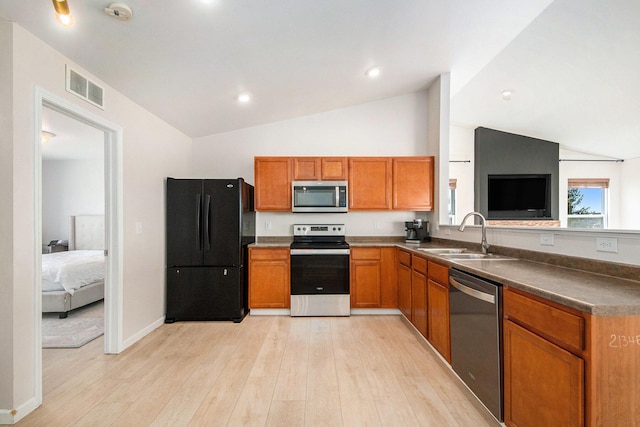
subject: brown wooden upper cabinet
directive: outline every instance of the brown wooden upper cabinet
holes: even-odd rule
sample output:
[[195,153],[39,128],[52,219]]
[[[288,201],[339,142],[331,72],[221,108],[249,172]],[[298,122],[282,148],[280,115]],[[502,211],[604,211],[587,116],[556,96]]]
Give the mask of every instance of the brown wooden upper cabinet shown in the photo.
[[389,157],[349,157],[349,209],[354,210],[386,210],[391,209],[392,167],[392,159]]
[[255,157],[255,205],[257,211],[291,211],[292,180],[349,180],[349,209],[366,211],[385,210],[433,211],[433,188],[434,158],[425,156],[415,157],[286,157]]
[[433,200],[434,186],[434,156],[424,157],[401,157],[393,158],[393,197],[392,208],[398,210],[432,211],[434,208]]
[[255,206],[256,210],[261,211],[291,211],[292,173],[292,158],[286,157],[255,157],[254,161],[255,175],[255,188],[254,192]]
[[348,163],[346,157],[295,157],[293,160],[293,180],[347,180],[348,175],[347,170]]

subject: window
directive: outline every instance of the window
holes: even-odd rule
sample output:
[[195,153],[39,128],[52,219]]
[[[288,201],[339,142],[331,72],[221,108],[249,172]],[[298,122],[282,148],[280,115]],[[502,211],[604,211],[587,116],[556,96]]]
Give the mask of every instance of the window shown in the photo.
[[449,224],[456,224],[456,193],[457,179],[449,179],[449,201],[448,208]]
[[607,212],[609,179],[568,179],[568,210],[567,227],[572,228],[593,228],[602,229],[607,228]]

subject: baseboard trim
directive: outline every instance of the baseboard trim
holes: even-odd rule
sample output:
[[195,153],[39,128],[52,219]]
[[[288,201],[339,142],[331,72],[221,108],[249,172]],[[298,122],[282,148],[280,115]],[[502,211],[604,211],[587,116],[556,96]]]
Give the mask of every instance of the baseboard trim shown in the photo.
[[124,341],[123,340],[122,346],[119,352],[121,352],[125,350],[129,347],[137,342],[156,329],[164,324],[165,318],[164,316],[154,322],[131,337]]
[[[401,315],[400,309],[390,308],[350,308],[350,315]],[[254,309],[256,308],[250,310],[250,315],[259,316],[274,316],[281,315],[290,316],[290,309]]]
[[399,309],[391,308],[351,308],[351,315],[401,315],[401,311]]
[[249,313],[250,315],[257,316],[275,316],[279,315],[290,316],[290,309],[258,309],[252,308]]
[[28,415],[38,407],[36,404],[36,398],[31,398],[16,409],[10,410],[0,409],[0,424],[4,424],[11,425],[16,423]]

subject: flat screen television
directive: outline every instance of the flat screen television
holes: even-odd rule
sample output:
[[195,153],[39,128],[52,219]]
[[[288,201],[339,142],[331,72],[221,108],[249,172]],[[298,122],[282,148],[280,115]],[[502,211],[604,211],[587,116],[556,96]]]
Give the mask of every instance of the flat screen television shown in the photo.
[[488,175],[488,219],[500,219],[504,220],[533,218],[540,219],[551,219],[550,192],[551,174],[513,174],[511,175]]

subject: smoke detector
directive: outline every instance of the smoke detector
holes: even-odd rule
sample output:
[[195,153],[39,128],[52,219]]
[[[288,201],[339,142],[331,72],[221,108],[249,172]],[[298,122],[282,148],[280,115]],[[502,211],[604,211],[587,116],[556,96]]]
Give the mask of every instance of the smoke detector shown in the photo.
[[104,9],[105,14],[113,17],[118,20],[125,21],[129,20],[133,15],[131,8],[127,5],[123,3],[111,3],[108,7]]

